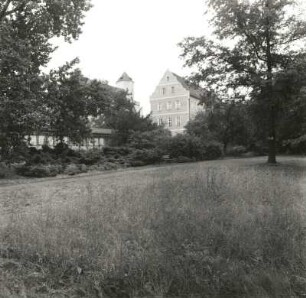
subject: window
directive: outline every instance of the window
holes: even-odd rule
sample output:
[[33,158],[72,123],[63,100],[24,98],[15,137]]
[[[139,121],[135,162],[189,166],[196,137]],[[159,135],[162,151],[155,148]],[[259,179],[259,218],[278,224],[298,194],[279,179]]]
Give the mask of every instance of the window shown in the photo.
[[162,88],[162,95],[165,95],[166,93],[166,88]]
[[172,103],[171,102],[167,102],[167,110],[170,110],[172,107]]
[[168,119],[168,126],[171,127],[172,125],[172,118],[170,116]]
[[174,94],[175,92],[175,87],[173,85],[171,88],[171,93]]
[[160,103],[158,103],[157,108],[158,111],[161,111],[162,109],[162,104]]
[[163,123],[163,122],[162,118],[159,118],[158,121],[158,125],[162,125]]
[[175,107],[178,111],[181,107],[181,104],[180,100],[177,100],[175,103]]
[[169,76],[167,76],[167,81],[169,81]]
[[178,116],[176,118],[176,126],[180,127],[181,125],[181,118],[182,117]]

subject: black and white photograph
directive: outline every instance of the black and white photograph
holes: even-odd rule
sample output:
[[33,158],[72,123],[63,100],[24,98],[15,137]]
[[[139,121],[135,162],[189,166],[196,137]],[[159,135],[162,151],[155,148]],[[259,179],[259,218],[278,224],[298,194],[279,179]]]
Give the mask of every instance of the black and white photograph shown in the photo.
[[293,298],[306,297],[306,0],[0,0],[0,298]]

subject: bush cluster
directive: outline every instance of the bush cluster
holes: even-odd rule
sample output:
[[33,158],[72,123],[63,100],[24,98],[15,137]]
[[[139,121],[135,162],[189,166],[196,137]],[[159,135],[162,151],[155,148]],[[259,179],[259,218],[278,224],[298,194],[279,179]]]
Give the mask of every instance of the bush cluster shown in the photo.
[[247,150],[245,146],[238,145],[236,146],[232,146],[228,148],[227,147],[226,154],[227,156],[238,157],[242,156],[243,154],[247,153]]
[[175,136],[169,140],[168,146],[167,150],[170,156],[170,157],[182,160],[184,159],[181,157],[187,158],[193,160],[205,160],[218,159],[223,155],[222,146],[219,142],[204,142],[200,137],[189,135],[185,135],[181,134]]
[[303,156],[306,152],[306,135],[302,135],[301,137],[293,139],[288,140],[284,142],[283,143],[281,149],[284,153],[293,154],[303,154]]
[[16,167],[16,173],[23,176],[30,177],[42,178],[43,177],[53,177],[62,172],[61,166],[59,165],[53,165],[47,164],[49,165],[41,164],[33,165],[25,164],[25,165],[18,167]]
[[[41,150],[32,147],[28,150],[26,162],[21,166],[16,167],[17,174],[28,177],[52,177],[60,174],[73,175],[83,173],[92,170],[101,171],[129,167],[134,167],[160,163],[166,160],[173,162],[186,162],[215,159],[220,158],[223,154],[221,145],[216,142],[204,142],[201,138],[186,134],[178,135],[173,137],[168,133],[157,131],[132,134],[130,139],[127,145],[123,147],[105,147],[102,149],[94,149],[87,151],[74,151],[65,144],[58,144],[54,149],[44,145]],[[163,158],[167,155],[167,159]]]

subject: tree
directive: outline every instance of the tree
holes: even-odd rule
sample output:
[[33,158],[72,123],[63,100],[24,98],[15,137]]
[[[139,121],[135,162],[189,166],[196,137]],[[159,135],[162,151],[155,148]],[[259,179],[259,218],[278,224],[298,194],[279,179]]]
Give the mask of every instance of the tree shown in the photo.
[[197,72],[192,76],[191,80],[196,83],[205,81],[207,85],[224,98],[228,97],[230,89],[244,97],[260,103],[261,110],[256,121],[259,125],[264,125],[264,131],[269,143],[269,150],[268,163],[276,163],[276,153],[277,127],[280,120],[280,98],[275,86],[277,75],[281,72],[286,72],[289,66],[295,61],[299,60],[305,53],[305,46],[298,46],[301,41],[305,42],[306,32],[306,22],[301,20],[295,15],[289,13],[295,3],[295,0],[257,0],[249,1],[235,0],[231,1],[225,0],[208,0],[207,4],[213,15],[211,22],[215,29],[214,33],[215,41],[204,38],[187,38],[180,45],[183,50],[182,56],[186,59],[186,66],[197,67]]
[[43,128],[49,132],[49,134],[57,138],[62,144],[67,136],[72,142],[79,143],[84,139],[91,135],[91,128],[90,117],[96,117],[107,111],[111,103],[111,97],[110,88],[105,82],[101,82],[97,80],[91,80],[85,77],[78,68],[74,68],[78,62],[77,58],[71,62],[61,67],[57,70],[52,70],[46,80],[45,111],[48,120]]
[[200,137],[207,142],[214,141],[220,142],[223,146],[223,151],[226,152],[228,144],[248,146],[252,135],[252,125],[248,116],[247,106],[244,102],[228,101],[221,101],[219,100],[213,104],[213,109],[206,105],[207,109],[206,112],[201,112],[196,115],[195,119],[191,120],[186,126],[186,130],[188,134]]
[[129,139],[133,134],[133,132],[146,132],[151,131],[157,129],[157,124],[153,123],[150,115],[146,116],[142,116],[140,111],[137,111],[135,107],[135,103],[127,98],[127,92],[116,89],[113,89],[112,92],[111,102],[106,108],[103,112],[102,115],[95,120],[95,126],[97,127],[110,128],[115,130],[116,132],[113,138],[113,143],[117,145],[123,145],[128,143]]
[[50,42],[50,38],[63,36],[68,41],[78,38],[80,33],[84,14],[90,7],[89,0],[69,0],[65,1],[45,0],[0,0],[0,116],[1,120],[0,129],[0,144],[2,157],[8,155],[11,150],[22,143],[25,135],[29,135],[40,127],[44,120],[42,119],[44,107],[45,86],[44,77],[41,72],[41,67],[46,66],[54,49]]

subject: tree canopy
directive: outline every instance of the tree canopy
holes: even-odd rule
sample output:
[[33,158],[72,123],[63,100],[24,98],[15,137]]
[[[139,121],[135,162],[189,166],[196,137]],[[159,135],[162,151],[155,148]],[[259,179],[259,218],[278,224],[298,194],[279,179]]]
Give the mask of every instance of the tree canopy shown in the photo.
[[[186,66],[195,67],[196,71],[191,78],[192,82],[198,84],[205,82],[206,88],[210,88],[222,98],[228,99],[234,92],[234,96],[255,101],[260,112],[256,114],[259,118],[256,122],[264,130],[264,137],[269,141],[269,155],[268,162],[276,163],[276,147],[279,123],[282,116],[281,106],[284,102],[280,86],[284,79],[292,82],[293,74],[287,75],[298,62],[305,65],[306,49],[305,45],[306,33],[306,22],[293,13],[292,9],[296,1],[292,0],[255,0],[249,1],[235,0],[231,1],[225,0],[208,0],[207,4],[212,15],[211,24],[214,28],[214,35],[211,40],[204,37],[197,38],[191,37],[185,39],[180,45],[183,51],[181,55],[185,58]],[[286,101],[293,99],[292,95],[296,98],[301,96],[302,85],[300,81],[293,93],[289,96],[287,91]]]
[[2,155],[8,154],[11,149],[21,143],[25,135],[29,134],[41,126],[43,121],[44,99],[46,92],[45,76],[41,73],[41,67],[46,66],[50,59],[51,53],[55,50],[50,41],[53,37],[64,37],[67,42],[78,38],[86,11],[90,8],[90,0],[69,0],[65,1],[47,0],[0,0],[0,116],[2,120],[0,126],[0,144]]

